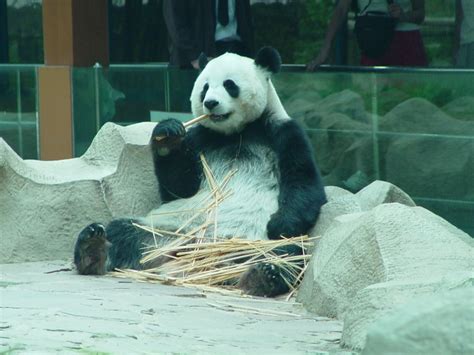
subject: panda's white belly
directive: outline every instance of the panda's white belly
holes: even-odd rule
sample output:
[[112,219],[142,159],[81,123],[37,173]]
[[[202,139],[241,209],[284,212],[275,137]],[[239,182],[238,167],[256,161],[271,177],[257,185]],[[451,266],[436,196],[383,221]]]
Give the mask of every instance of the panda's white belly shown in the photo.
[[243,155],[233,159],[223,156],[218,152],[211,152],[205,155],[207,161],[218,185],[222,185],[231,171],[236,171],[221,190],[225,196],[223,200],[217,204],[217,208],[212,208],[210,214],[203,210],[215,201],[210,192],[209,182],[204,178],[197,194],[190,198],[177,200],[164,204],[150,213],[146,219],[147,223],[161,229],[176,230],[187,223],[186,233],[207,223],[206,236],[211,237],[215,235],[219,237],[240,237],[253,240],[267,239],[266,227],[271,215],[277,211],[279,193],[276,156],[269,148],[261,145],[255,145],[246,147]]

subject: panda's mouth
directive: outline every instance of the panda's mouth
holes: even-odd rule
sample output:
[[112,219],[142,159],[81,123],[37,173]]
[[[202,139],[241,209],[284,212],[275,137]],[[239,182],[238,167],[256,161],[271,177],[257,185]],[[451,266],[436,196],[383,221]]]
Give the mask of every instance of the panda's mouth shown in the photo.
[[227,119],[231,114],[231,112],[224,114],[211,114],[209,117],[212,121],[217,122],[223,121]]

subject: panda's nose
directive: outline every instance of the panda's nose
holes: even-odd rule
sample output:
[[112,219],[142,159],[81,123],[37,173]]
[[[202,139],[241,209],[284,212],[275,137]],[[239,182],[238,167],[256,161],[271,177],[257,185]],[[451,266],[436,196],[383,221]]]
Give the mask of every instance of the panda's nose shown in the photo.
[[219,103],[217,100],[206,100],[204,103],[205,107],[210,110],[211,110],[216,107]]

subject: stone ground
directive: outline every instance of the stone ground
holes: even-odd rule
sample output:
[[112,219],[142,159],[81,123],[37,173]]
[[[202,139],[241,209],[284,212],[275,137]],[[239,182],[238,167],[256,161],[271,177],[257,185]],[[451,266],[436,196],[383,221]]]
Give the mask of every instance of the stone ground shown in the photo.
[[146,283],[112,277],[94,277],[80,276],[71,271],[56,271],[71,266],[65,261],[0,265],[0,353],[25,354],[75,353],[86,354],[100,353],[125,354],[159,353],[226,354],[297,354],[301,353],[322,354],[351,354],[339,349],[342,327],[342,322],[309,314],[298,303],[258,298],[245,298],[200,291],[195,289]]

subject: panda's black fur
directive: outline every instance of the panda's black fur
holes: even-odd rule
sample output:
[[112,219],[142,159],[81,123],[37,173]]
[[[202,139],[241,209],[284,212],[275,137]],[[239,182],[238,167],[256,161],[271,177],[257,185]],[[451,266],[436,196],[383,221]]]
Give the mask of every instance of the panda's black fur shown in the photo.
[[[305,235],[316,222],[322,205],[326,202],[324,188],[312,154],[311,146],[304,132],[298,124],[287,116],[278,99],[269,78],[270,72],[278,72],[281,62],[280,57],[274,49],[267,47],[260,50],[254,63],[232,54],[224,54],[229,57],[216,58],[217,63],[243,63],[252,76],[255,69],[255,82],[268,88],[268,100],[258,92],[256,101],[261,102],[262,111],[255,117],[246,117],[245,110],[240,126],[225,128],[235,118],[232,110],[228,113],[220,108],[226,99],[232,109],[239,110],[249,103],[233,101],[241,99],[241,95],[251,90],[247,78],[239,84],[239,68],[229,67],[229,78],[223,69],[221,84],[213,82],[215,73],[208,66],[197,79],[191,99],[195,115],[216,112],[216,121],[197,125],[186,132],[181,122],[171,119],[159,122],[153,131],[150,142],[155,170],[158,181],[163,204],[146,218],[126,218],[114,220],[105,228],[96,223],[85,228],[80,234],[76,243],[74,259],[79,274],[102,274],[115,268],[130,268],[139,269],[167,262],[166,257],[149,265],[143,265],[139,262],[143,248],[156,242],[151,234],[142,229],[134,227],[133,223],[148,224],[172,231],[177,229],[186,219],[158,217],[160,211],[177,210],[194,207],[206,185],[199,155],[203,154],[215,170],[217,180],[233,166],[238,169],[230,184],[233,195],[220,206],[218,231],[222,237],[238,236],[253,239],[274,239]],[[281,268],[262,262],[253,267],[241,277],[238,286],[250,295],[273,296],[287,292],[288,287],[282,276],[289,278]],[[275,249],[276,254],[301,254],[301,250],[296,246]],[[223,87],[228,98],[224,98],[219,85]],[[158,141],[154,138],[164,136],[168,139]],[[168,243],[163,237],[162,244]]]

